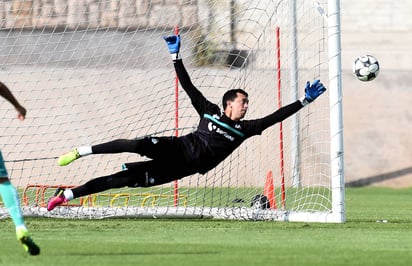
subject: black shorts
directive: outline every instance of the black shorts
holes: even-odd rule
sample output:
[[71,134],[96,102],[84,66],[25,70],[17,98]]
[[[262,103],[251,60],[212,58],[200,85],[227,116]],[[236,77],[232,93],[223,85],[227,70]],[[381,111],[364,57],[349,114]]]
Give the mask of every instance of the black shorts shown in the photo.
[[152,186],[167,183],[171,181],[180,179],[198,172],[191,164],[186,161],[180,144],[177,137],[153,137],[149,136],[143,138],[132,140],[135,152],[152,159],[147,161],[124,163],[127,169],[128,175],[138,177],[140,181],[138,186]]
[[149,136],[143,138],[132,140],[136,142],[135,146],[136,148],[136,152],[143,156],[153,159],[158,160],[162,160],[166,161],[175,160],[179,161],[181,160],[185,160],[184,154],[182,150],[182,147],[177,137],[153,137]]

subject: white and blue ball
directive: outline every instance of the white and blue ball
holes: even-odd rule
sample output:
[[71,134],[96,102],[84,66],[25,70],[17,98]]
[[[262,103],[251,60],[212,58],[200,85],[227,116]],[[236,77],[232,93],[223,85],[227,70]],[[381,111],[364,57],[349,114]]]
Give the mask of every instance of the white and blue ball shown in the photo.
[[378,61],[374,56],[370,55],[363,55],[356,58],[353,64],[353,73],[359,80],[364,81],[370,81],[374,79],[378,76],[380,69],[379,63]]

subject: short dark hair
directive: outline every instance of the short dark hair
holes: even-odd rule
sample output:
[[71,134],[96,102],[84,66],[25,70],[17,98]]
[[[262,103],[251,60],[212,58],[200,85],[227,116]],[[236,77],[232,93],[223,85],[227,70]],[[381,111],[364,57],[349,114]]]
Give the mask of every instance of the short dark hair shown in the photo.
[[245,95],[247,98],[248,96],[247,92],[241,89],[232,89],[227,91],[226,91],[223,97],[222,101],[223,109],[226,109],[227,105],[227,101],[234,101],[237,96],[237,92],[238,93]]

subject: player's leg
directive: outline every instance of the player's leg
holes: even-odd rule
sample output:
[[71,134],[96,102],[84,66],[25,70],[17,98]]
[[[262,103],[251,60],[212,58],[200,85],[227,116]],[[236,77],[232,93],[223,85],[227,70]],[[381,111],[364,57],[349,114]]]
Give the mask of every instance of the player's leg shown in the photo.
[[127,170],[116,173],[111,175],[99,177],[91,180],[81,185],[74,188],[64,190],[60,188],[56,190],[54,196],[49,200],[47,208],[49,212],[57,206],[67,202],[73,199],[88,195],[94,194],[100,192],[115,188],[130,187],[135,187],[144,186],[146,181],[144,168],[146,164],[147,165],[151,164],[151,160],[146,162],[141,162],[141,166],[139,171],[131,170]]
[[55,195],[49,200],[47,208],[50,212],[57,206],[76,198],[97,193],[115,188],[130,187],[149,187],[164,184],[181,178],[197,172],[180,161],[171,160],[166,162],[152,160],[143,162],[125,164],[128,169],[114,174],[93,179],[80,186],[70,189],[64,190],[60,188],[56,191]]
[[126,174],[126,170],[118,173],[111,175],[99,177],[94,179],[90,180],[82,185],[70,189],[66,189],[58,188],[55,193],[53,197],[49,199],[47,207],[48,212],[52,210],[57,206],[67,202],[73,199],[92,194],[108,190],[114,188],[119,188],[127,186],[130,184],[132,178]]
[[71,151],[59,157],[58,162],[59,166],[64,166],[69,164],[75,160],[81,157],[93,154],[103,154],[114,153],[129,152],[133,152],[133,147],[136,141],[134,140],[119,139],[108,142],[92,146],[88,145],[86,146],[82,146],[75,148]]
[[174,153],[178,150],[176,138],[172,137],[154,137],[146,136],[148,137],[133,139],[119,139],[104,143],[91,146],[81,146],[59,157],[58,163],[61,167],[69,164],[80,157],[96,154],[108,154],[128,152],[135,153],[154,159],[154,158],[158,159],[174,157]]
[[21,242],[25,251],[32,255],[37,255],[40,253],[40,249],[34,242],[30,236],[27,227],[26,228],[24,217],[20,206],[20,202],[16,188],[13,186],[8,178],[8,174],[5,166],[1,152],[0,153],[0,194],[4,205],[8,211],[15,226],[17,239]]

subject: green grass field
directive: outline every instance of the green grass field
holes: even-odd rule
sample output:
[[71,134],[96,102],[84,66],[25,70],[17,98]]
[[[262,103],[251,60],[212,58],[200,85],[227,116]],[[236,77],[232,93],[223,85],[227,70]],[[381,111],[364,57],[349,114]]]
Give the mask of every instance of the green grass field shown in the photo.
[[[298,223],[204,220],[178,220],[164,219],[152,220],[130,219],[82,220],[70,220],[39,218],[27,218],[27,223],[35,240],[42,247],[41,256],[33,257],[26,254],[15,238],[13,225],[10,219],[1,219],[1,238],[0,265],[45,265],[62,266],[107,265],[115,266],[126,265],[178,265],[182,266],[225,265],[350,265],[412,265],[412,229],[411,216],[412,212],[411,201],[412,189],[362,188],[357,189],[351,188],[346,191],[347,222],[343,224]],[[388,222],[376,222],[381,220]]]

